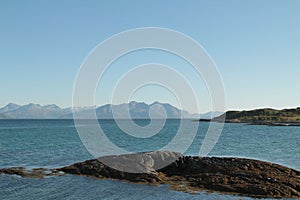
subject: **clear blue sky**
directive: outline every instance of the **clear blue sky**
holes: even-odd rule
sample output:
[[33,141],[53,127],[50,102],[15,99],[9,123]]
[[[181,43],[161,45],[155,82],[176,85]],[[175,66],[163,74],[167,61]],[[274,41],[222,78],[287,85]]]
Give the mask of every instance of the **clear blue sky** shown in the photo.
[[[169,28],[185,33],[193,38],[204,47],[216,63],[223,78],[226,91],[228,109],[249,109],[263,107],[283,108],[300,106],[300,4],[300,0],[247,0],[243,1],[239,0],[176,1],[172,0],[160,1],[148,1],[140,0],[116,1],[112,0],[102,1],[82,1],[70,0],[32,1],[0,0],[0,7],[0,99],[0,107],[10,102],[25,104],[31,102],[43,104],[56,104],[63,107],[71,106],[73,85],[78,70],[80,65],[91,50],[98,44],[110,36],[119,32],[134,28],[151,26]],[[157,96],[157,100],[174,102],[173,98],[167,95],[163,97],[158,95],[164,92],[152,93],[156,87],[135,94],[135,100],[150,102]],[[101,94],[97,97],[97,104],[107,103],[107,99]],[[158,58],[152,53],[152,58]],[[193,107],[187,107],[191,112]],[[201,111],[208,111],[207,107]]]

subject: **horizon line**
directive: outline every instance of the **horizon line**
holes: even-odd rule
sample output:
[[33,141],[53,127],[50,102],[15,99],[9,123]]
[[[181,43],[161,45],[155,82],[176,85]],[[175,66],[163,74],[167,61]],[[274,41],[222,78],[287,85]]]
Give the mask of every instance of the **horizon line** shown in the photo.
[[[108,105],[112,105],[117,106],[119,105],[132,103],[134,102],[139,103],[143,103],[147,105],[151,105],[157,103],[164,104],[168,104],[174,107],[184,111],[188,111],[186,110],[178,107],[173,105],[173,104],[166,102],[153,101],[152,103],[147,103],[143,101],[135,101],[126,102],[115,104],[108,103],[102,104],[96,105],[98,104],[86,106],[71,107],[73,106],[62,107],[55,103],[46,104],[34,103],[32,102],[23,104],[19,104],[11,102],[8,103],[1,107],[0,108],[0,109],[5,107],[9,105],[9,104],[13,104],[19,106],[24,106],[32,104],[34,105],[38,105],[42,107],[46,106],[50,106],[53,105],[58,107],[61,109],[65,109],[72,108],[70,109],[79,108],[89,108],[93,107],[97,108]],[[299,106],[291,106],[279,107],[263,106],[251,108],[241,108],[243,109],[235,108],[229,108],[224,111],[224,112],[232,111],[247,111],[263,109],[283,110],[288,109],[295,109],[300,108],[300,104]],[[213,110],[209,111],[202,114],[205,114],[209,112],[223,112],[223,111],[211,111]],[[189,110],[190,114],[201,114],[199,113],[191,113]]]

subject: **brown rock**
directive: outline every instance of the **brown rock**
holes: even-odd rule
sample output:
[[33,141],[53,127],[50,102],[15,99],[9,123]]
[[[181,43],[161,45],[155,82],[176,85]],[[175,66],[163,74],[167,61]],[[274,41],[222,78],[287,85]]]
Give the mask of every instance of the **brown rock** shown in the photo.
[[[189,192],[194,191],[216,191],[224,193],[236,194],[255,197],[288,198],[300,198],[300,172],[276,164],[255,160],[236,158],[193,157],[187,156],[181,157],[164,168],[153,170],[157,159],[159,164],[163,160],[169,159],[165,156],[171,155],[171,159],[175,159],[173,154],[161,152],[151,152],[151,156],[153,160],[149,166],[134,163],[138,166],[143,166],[143,169],[152,169],[145,173],[136,173],[122,172],[107,166],[98,160],[93,160],[87,161],[62,168],[61,170],[67,173],[97,177],[111,178],[124,180],[132,182],[136,182],[154,184],[169,184],[172,189]],[[113,166],[121,166],[123,170],[126,167],[126,163],[121,165],[116,158]],[[149,156],[146,152],[145,155],[138,154],[132,154],[133,157],[137,155],[138,157]],[[91,169],[86,167],[91,165],[94,167]],[[120,160],[124,161],[124,157]],[[129,164],[131,168],[132,163]]]
[[[25,170],[24,168],[16,168],[0,169],[0,173],[14,174],[26,177],[42,177],[46,175],[61,175],[61,171],[69,174],[82,175],[98,178],[109,178],[123,180],[132,182],[156,185],[161,184],[169,184],[172,189],[185,192],[206,191],[212,192],[215,191],[228,194],[235,194],[254,197],[273,198],[300,198],[300,172],[292,169],[275,164],[256,160],[237,158],[194,157],[186,156],[182,156],[178,153],[166,152],[148,152],[135,154],[118,156],[110,156],[98,159],[89,160],[58,169],[54,169],[50,170],[42,169]],[[129,172],[133,170],[140,173]],[[159,166],[165,166],[160,169]]]

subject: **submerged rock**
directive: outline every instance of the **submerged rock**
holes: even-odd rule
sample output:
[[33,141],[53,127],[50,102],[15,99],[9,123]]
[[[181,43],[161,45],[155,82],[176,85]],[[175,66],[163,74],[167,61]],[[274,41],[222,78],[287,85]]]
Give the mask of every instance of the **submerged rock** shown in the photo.
[[30,169],[30,170],[23,167],[13,167],[9,168],[6,168],[0,169],[0,174],[16,175],[18,176],[30,178],[43,178],[46,176],[58,176],[63,175],[60,170],[54,169],[49,169],[51,170],[44,168],[38,168]]

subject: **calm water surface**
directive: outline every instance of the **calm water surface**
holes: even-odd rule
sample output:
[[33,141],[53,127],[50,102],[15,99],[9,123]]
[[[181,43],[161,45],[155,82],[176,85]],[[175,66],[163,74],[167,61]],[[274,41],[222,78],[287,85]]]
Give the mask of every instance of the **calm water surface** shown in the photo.
[[[72,120],[0,120],[0,168],[16,166],[23,166],[27,168],[43,167],[50,168],[59,167],[69,165],[76,162],[93,158],[84,147],[80,140]],[[252,198],[225,195],[201,193],[197,194],[188,194],[169,190],[167,186],[156,187],[125,183],[120,181],[104,180],[97,180],[89,178],[70,175],[59,177],[51,177],[43,179],[35,179],[21,178],[16,176],[0,175],[0,199],[152,199],[248,199]],[[218,142],[210,154],[210,156],[228,156],[254,158],[277,163],[300,170],[300,127],[283,127],[251,126],[240,124],[226,124]],[[122,132],[114,122],[113,120],[101,120],[100,124],[102,128],[107,134],[108,138],[118,146],[130,151],[145,151],[156,150],[167,144],[175,135],[181,120],[168,120],[162,130],[156,135],[148,139],[135,138]],[[204,122],[200,123],[197,135],[189,149],[184,153],[187,155],[197,155],[202,142],[208,127],[209,123]],[[136,123],[143,126],[148,124],[149,120],[138,120]],[[188,123],[196,123],[192,121]]]

